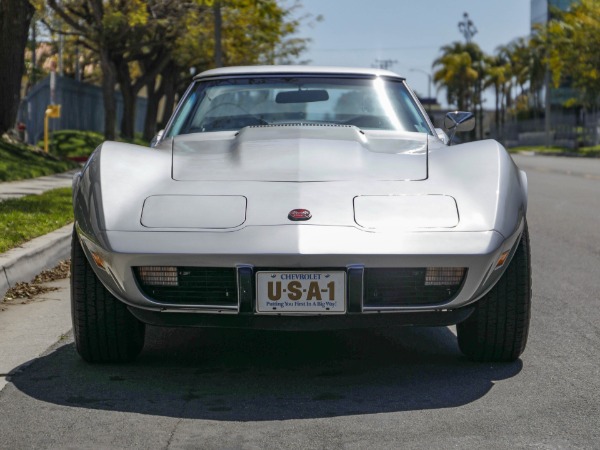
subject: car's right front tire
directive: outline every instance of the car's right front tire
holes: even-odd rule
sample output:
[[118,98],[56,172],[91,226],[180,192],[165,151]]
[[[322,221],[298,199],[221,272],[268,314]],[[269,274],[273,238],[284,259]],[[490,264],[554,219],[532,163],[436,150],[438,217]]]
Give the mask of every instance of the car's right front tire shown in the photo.
[[76,232],[72,235],[71,264],[71,307],[75,344],[77,352],[85,361],[93,363],[118,363],[129,362],[136,358],[143,348],[144,343],[145,325],[133,316],[126,306],[116,298],[105,288],[97,277],[86,257]]

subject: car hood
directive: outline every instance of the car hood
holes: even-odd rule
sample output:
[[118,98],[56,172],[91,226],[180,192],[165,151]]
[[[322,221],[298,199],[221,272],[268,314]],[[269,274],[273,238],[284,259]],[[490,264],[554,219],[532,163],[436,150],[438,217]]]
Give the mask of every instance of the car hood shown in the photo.
[[262,181],[312,182],[358,180],[423,180],[427,178],[427,153],[428,135],[421,133],[382,131],[363,131],[353,126],[333,125],[287,124],[265,126],[247,127],[238,132],[221,132],[188,134],[175,137],[172,142],[173,147],[172,178],[178,181]]

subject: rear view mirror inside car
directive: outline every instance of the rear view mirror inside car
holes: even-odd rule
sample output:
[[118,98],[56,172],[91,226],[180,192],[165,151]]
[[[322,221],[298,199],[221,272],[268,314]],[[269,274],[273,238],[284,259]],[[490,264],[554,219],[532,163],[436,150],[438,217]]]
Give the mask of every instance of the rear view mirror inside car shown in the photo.
[[284,104],[293,103],[305,103],[325,101],[329,100],[329,93],[325,90],[316,90],[303,90],[285,91],[281,92],[276,95],[276,103]]

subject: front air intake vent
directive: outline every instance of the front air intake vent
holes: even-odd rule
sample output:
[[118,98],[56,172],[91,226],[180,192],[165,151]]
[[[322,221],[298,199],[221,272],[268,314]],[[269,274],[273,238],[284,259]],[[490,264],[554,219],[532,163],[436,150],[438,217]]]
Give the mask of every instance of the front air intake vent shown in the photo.
[[466,272],[466,268],[442,268],[432,267],[430,268],[366,268],[364,274],[364,307],[370,308],[385,307],[396,307],[434,305],[446,303],[453,299],[460,289],[464,280]]
[[175,267],[155,266],[134,267],[134,273],[139,286],[145,295],[156,302],[167,304],[232,307],[238,305],[237,280],[236,268]]

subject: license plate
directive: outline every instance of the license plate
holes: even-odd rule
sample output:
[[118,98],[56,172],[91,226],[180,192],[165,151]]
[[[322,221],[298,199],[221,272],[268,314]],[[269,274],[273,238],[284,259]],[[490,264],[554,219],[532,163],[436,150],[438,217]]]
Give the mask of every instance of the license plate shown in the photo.
[[257,312],[264,313],[342,313],[346,312],[345,291],[345,272],[339,271],[330,272],[320,271],[295,271],[291,272],[276,271],[272,272],[256,272]]

